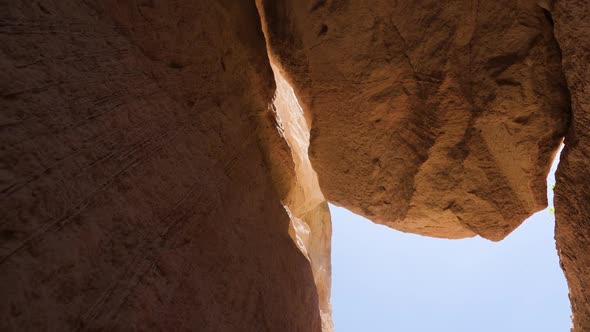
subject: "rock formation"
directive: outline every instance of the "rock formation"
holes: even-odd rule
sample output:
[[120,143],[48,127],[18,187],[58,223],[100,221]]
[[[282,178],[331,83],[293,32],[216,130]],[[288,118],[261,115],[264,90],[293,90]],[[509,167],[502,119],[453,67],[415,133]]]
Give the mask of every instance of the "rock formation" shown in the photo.
[[283,201],[291,219],[290,234],[293,240],[309,260],[311,265],[318,293],[323,331],[333,331],[333,325],[331,315],[330,293],[331,279],[331,220],[328,205],[319,186],[317,176],[311,165],[308,155],[309,137],[310,133],[307,121],[292,88],[282,75],[278,67],[272,66],[277,87],[274,102],[278,127],[290,149],[294,166],[294,172],[286,183],[290,183],[287,196]]
[[283,169],[293,168],[289,151],[271,122],[274,116],[270,107],[274,93],[273,77],[254,1],[38,1],[16,1],[1,3],[2,86],[0,143],[1,151],[0,331],[69,331],[73,330],[112,331],[320,331],[318,300],[310,264],[289,237],[289,217],[281,203],[281,191],[287,184],[272,183],[270,164],[284,162]]
[[557,182],[555,192],[556,223],[555,236],[562,267],[569,285],[574,327],[573,332],[590,331],[590,21],[590,4],[586,1],[560,0],[552,11],[555,23],[555,34],[563,53],[563,67],[571,94],[572,120],[565,142],[565,146],[556,176]]
[[546,10],[529,1],[380,1],[316,1],[314,5],[299,0],[263,1],[271,52],[276,55],[310,114],[312,125],[310,155],[322,189],[328,200],[373,220],[403,231],[438,237],[457,238],[479,235],[494,240],[501,240],[530,215],[546,206],[545,181],[551,162],[567,124],[569,101],[557,44],[554,38],[550,18]]
[[575,332],[590,330],[590,70],[590,6],[585,0],[489,0],[385,0],[363,1],[337,0],[97,1],[12,1],[0,3],[2,91],[0,121],[0,331],[114,330],[245,331],[332,331],[330,300],[330,221],[327,200],[401,231],[446,238],[481,236],[498,242],[532,214],[546,206],[545,179],[559,143],[566,137],[556,187],[556,242],[570,289]]

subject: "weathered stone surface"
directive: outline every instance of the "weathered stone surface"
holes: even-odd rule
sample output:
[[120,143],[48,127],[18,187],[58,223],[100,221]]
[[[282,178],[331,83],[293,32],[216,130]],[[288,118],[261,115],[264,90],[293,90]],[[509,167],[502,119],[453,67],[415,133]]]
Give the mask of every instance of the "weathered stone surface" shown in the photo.
[[553,156],[566,128],[569,103],[566,85],[561,69],[559,50],[554,38],[549,13],[533,1],[434,1],[335,1],[261,0],[271,53],[277,57],[312,120],[310,157],[326,199],[380,223],[405,231],[436,237],[458,238],[479,235],[494,240],[502,239],[533,213],[546,206],[545,179]]
[[[168,1],[12,1],[0,2],[0,88],[0,330],[330,331],[330,220],[326,199],[395,229],[436,237],[459,238],[479,235],[495,241],[504,238],[528,216],[546,205],[545,178],[552,158],[574,111],[557,177],[556,200],[556,241],[570,290],[576,332],[590,330],[590,82],[589,4],[583,0],[535,1],[336,0]],[[277,83],[277,95],[255,4],[260,10]],[[292,83],[303,110],[288,83]]]
[[[273,66],[277,91],[274,102],[278,124],[281,132],[290,149],[294,166],[294,171],[291,177],[288,194],[283,201],[291,219],[290,234],[297,245],[310,261],[316,284],[322,320],[322,331],[327,332],[334,329],[331,317],[330,291],[331,285],[331,221],[328,205],[319,186],[317,175],[312,167],[308,156],[309,138],[310,133],[307,121],[292,88],[282,75],[279,67]],[[278,164],[277,168],[282,165]]]
[[290,157],[286,145],[272,145],[281,139],[269,123],[274,86],[254,1],[17,1],[0,3],[1,40],[0,189],[0,331],[138,330],[183,331],[319,331],[321,322],[311,265],[288,236],[289,218],[279,200],[287,195],[288,175],[276,175],[274,186],[268,174],[284,172],[268,169],[271,162],[283,162]]
[[565,146],[556,176],[557,180],[555,192],[556,224],[555,236],[562,267],[565,273],[570,290],[574,326],[573,331],[577,332],[590,331],[590,20],[590,2],[582,0],[559,0],[552,11],[555,23],[555,34],[563,53],[563,67],[571,94],[572,116],[570,128],[565,141]]

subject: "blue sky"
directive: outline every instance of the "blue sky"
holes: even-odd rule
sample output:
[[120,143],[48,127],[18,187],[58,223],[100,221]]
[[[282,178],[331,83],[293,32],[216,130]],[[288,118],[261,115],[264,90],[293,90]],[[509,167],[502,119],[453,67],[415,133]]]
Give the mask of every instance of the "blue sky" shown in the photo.
[[[496,243],[479,238],[459,240],[444,240],[403,233],[371,222],[342,208],[331,206],[333,225],[332,260],[332,304],[336,332],[379,332],[384,331],[407,332],[437,332],[442,331],[463,332],[552,332],[569,331],[571,324],[567,285],[559,264],[553,236],[554,216],[545,210],[534,215],[503,241]],[[547,183],[556,183],[551,173]],[[549,190],[550,201],[553,193]]]

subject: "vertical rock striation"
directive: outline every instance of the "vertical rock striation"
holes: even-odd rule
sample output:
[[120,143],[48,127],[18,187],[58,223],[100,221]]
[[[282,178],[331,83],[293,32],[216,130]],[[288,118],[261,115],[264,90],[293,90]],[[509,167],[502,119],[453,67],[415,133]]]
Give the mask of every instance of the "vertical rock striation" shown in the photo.
[[555,23],[555,34],[563,54],[563,69],[567,79],[571,97],[572,116],[570,128],[565,140],[565,146],[556,176],[557,180],[555,192],[556,225],[555,236],[560,259],[569,285],[573,316],[574,332],[590,331],[590,36],[590,3],[582,0],[558,0],[552,11]]
[[553,157],[566,128],[569,103],[566,85],[561,69],[559,49],[553,36],[550,15],[533,1],[433,1],[334,1],[260,0],[271,54],[278,59],[311,118],[311,162],[318,175],[322,190],[327,199],[375,221],[403,231],[438,237],[459,238],[479,235],[492,240],[501,240],[530,215],[546,206],[545,179]]
[[294,171],[290,181],[288,194],[283,201],[291,219],[290,234],[297,245],[310,261],[318,293],[322,323],[322,332],[333,331],[333,323],[331,317],[330,290],[331,286],[331,221],[328,205],[319,186],[317,175],[312,167],[308,156],[309,138],[309,128],[302,109],[299,104],[292,88],[282,75],[278,67],[273,66],[273,70],[277,87],[277,91],[274,101],[277,118],[282,134],[290,149],[294,166]]
[[[28,1],[14,0],[0,3],[1,40],[0,189],[0,331],[138,330],[197,331],[319,331],[321,327],[318,298],[310,265],[289,237],[289,217],[279,201],[287,195],[289,168],[293,167],[287,144],[283,144],[272,122],[271,104],[274,91],[272,74],[254,1]],[[271,169],[271,163],[283,164],[284,170]]]

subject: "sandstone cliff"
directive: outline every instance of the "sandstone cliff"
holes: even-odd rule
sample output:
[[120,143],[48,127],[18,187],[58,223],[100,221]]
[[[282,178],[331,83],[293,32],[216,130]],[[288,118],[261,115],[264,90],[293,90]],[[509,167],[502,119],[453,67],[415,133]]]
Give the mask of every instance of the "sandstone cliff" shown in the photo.
[[285,184],[271,182],[270,162],[285,162],[283,168],[293,167],[288,148],[273,126],[269,131],[274,84],[257,10],[253,1],[106,1],[86,2],[68,1],[4,1],[0,4],[2,85],[0,146],[1,174],[0,331],[140,330],[181,331],[320,331],[318,299],[309,262],[288,236],[289,218],[280,201]]
[[590,3],[584,1],[560,0],[552,10],[555,23],[555,34],[563,53],[563,67],[571,94],[572,120],[565,142],[565,146],[556,176],[557,182],[555,192],[556,224],[555,235],[558,251],[570,290],[574,327],[573,331],[578,332],[590,331],[590,21]]
[[545,178],[558,145],[566,137],[556,187],[556,237],[558,250],[569,285],[575,332],[590,330],[590,22],[590,4],[583,0],[450,0],[360,0],[74,1],[0,1],[1,80],[0,119],[0,330],[26,330],[330,331],[330,221],[327,200],[401,231],[446,238],[481,236],[498,242],[529,216],[546,206]]
[[588,105],[588,88],[590,44],[588,40],[590,5],[584,1],[340,1],[320,0],[311,2],[260,0],[271,54],[277,58],[302,102],[311,126],[310,158],[326,198],[375,221],[403,231],[438,237],[457,238],[479,235],[492,240],[501,240],[530,215],[546,206],[545,181],[551,160],[570,123],[570,108],[573,113],[559,172],[556,193],[556,236],[558,249],[570,288],[575,331],[590,330],[590,270],[590,232],[590,161]]

